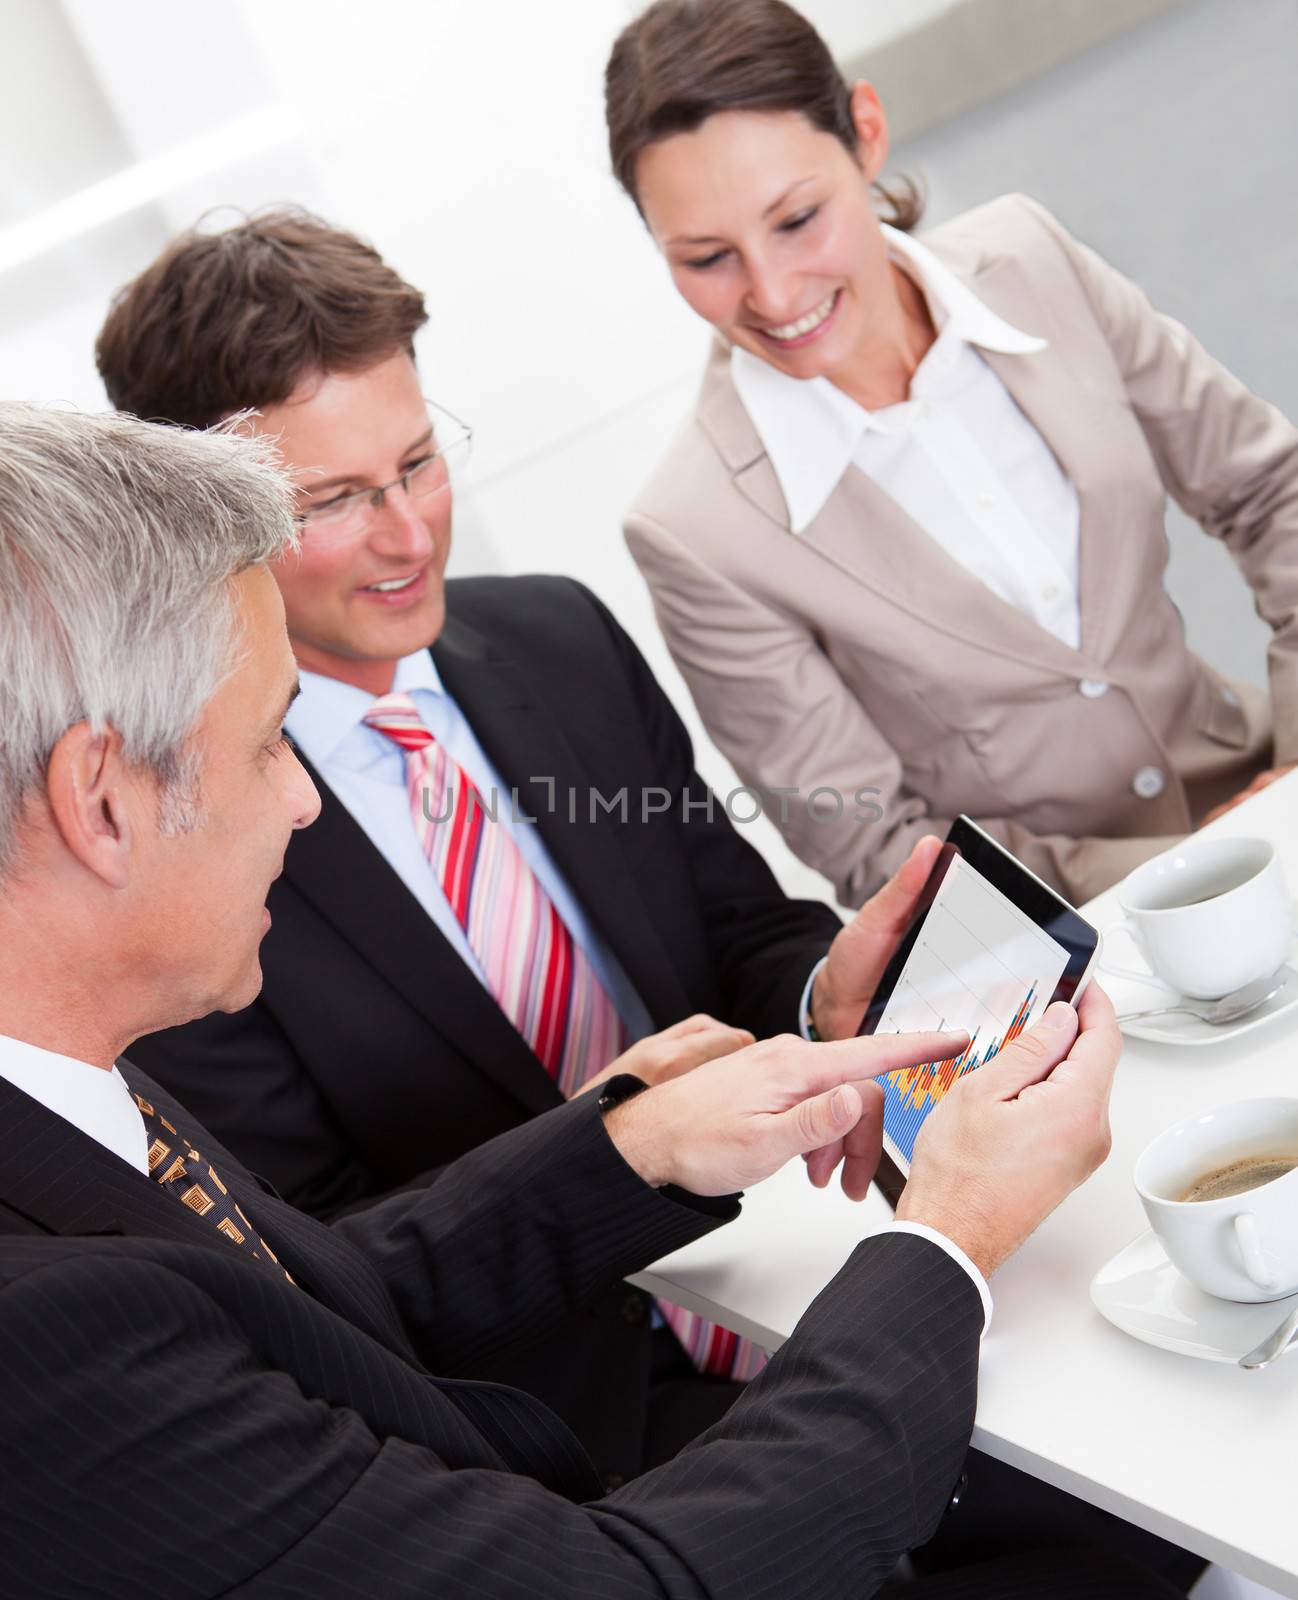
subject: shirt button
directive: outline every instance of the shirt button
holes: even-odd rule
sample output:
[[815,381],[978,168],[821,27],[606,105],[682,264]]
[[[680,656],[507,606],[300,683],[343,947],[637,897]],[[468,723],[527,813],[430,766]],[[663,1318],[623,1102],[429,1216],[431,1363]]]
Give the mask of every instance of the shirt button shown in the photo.
[[606,1492],[614,1492],[619,1489],[624,1485],[626,1480],[622,1474],[615,1472],[610,1472],[605,1479]]
[[991,509],[997,504],[997,497],[994,492],[985,490],[978,493],[976,499],[977,506],[982,509]]
[[1058,587],[1054,585],[1047,585],[1041,591],[1041,598],[1047,601],[1053,601],[1058,598],[1060,592]]
[[1164,790],[1166,781],[1163,771],[1154,765],[1140,768],[1133,777],[1131,787],[1135,794],[1142,799],[1149,800],[1157,798]]
[[627,1296],[623,1303],[621,1313],[624,1321],[633,1326],[639,1326],[644,1324],[647,1314],[647,1300],[643,1295],[633,1292]]
[[1221,690],[1221,697],[1224,702],[1231,706],[1238,706],[1240,703],[1239,697],[1230,687],[1223,687]]
[[1089,699],[1097,699],[1105,695],[1109,691],[1110,685],[1107,681],[1101,680],[1086,679],[1079,682],[1078,687],[1080,694]]

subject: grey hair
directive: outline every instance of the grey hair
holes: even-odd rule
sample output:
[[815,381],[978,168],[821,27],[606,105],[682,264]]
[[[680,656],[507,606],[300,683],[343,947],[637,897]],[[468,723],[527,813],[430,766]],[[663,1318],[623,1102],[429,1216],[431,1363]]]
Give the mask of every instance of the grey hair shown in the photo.
[[50,754],[67,729],[85,720],[95,732],[117,731],[126,761],[156,776],[162,799],[159,825],[173,830],[193,824],[195,768],[187,742],[204,708],[234,664],[238,643],[230,579],[297,546],[290,481],[279,468],[274,444],[234,428],[201,432],[170,428],[115,414],[95,415],[0,402],[0,876],[11,864],[22,809],[43,784]]

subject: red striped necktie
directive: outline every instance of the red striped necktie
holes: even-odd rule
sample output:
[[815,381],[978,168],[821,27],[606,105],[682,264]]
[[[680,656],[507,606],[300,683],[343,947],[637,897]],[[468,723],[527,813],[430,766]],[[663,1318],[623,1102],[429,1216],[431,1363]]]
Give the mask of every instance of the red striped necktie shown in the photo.
[[410,696],[392,693],[374,703],[363,720],[403,749],[411,813],[420,845],[481,968],[488,988],[503,1011],[567,1097],[626,1049],[626,1031],[611,998],[512,837],[485,806],[477,787],[424,725]]
[[[425,726],[411,697],[396,692],[373,702],[363,721],[402,748],[411,814],[419,843],[480,965],[492,996],[567,1097],[626,1049],[627,1033],[613,1002],[508,831],[486,807],[476,786]],[[698,1369],[710,1374],[745,1379],[761,1369],[765,1358],[757,1347],[675,1305],[659,1301],[661,1311]]]

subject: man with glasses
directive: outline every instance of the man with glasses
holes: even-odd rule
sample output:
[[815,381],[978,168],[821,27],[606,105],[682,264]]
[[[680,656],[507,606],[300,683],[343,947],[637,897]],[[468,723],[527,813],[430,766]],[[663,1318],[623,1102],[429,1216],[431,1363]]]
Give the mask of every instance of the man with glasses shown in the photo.
[[[240,1157],[295,1203],[327,1219],[428,1179],[431,1171],[592,1084],[623,1071],[655,1082],[811,1017],[825,1038],[853,1033],[882,959],[879,933],[856,928],[809,984],[841,925],[825,906],[788,900],[696,776],[685,730],[628,637],[591,593],[566,578],[444,579],[452,516],[451,476],[469,449],[469,429],[424,396],[411,345],[426,316],[423,299],[359,239],[300,212],[280,211],[212,235],[186,234],[118,295],[97,343],[98,362],[114,406],[142,417],[200,428],[249,410],[248,428],[274,436],[299,485],[300,552],[273,564],[303,685],[286,725],[323,797],[318,825],[294,837],[268,905],[274,922],[262,949],[265,985],[254,1005],[140,1041],[133,1054]],[[526,1353],[478,1370],[538,1393],[575,1425],[610,1484],[664,1458],[726,1408],[761,1359],[747,1344],[623,1285]],[[901,917],[921,860],[898,895]]]

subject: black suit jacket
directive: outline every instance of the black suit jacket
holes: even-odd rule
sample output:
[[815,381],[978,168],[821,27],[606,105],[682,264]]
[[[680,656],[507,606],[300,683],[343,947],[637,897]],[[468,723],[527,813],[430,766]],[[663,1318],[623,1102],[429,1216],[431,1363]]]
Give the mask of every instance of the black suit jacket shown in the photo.
[[0,1079],[0,1594],[58,1600],[186,1600],[228,1595],[335,1600],[571,1597],[864,1597],[938,1521],[971,1431],[981,1306],[970,1279],[938,1248],[897,1234],[864,1242],[783,1350],[719,1425],[668,1465],[607,1496],[576,1440],[540,1403],[514,1390],[472,1380],[478,1360],[561,1324],[598,1288],[705,1231],[735,1206],[649,1190],[617,1156],[590,1096],[550,1113],[451,1166],[438,1181],[329,1228],[276,1200],[158,1087],[126,1065],[126,1075],[208,1158],[299,1285],[235,1248],[152,1181]]
[[[259,1001],[235,1017],[217,1015],[136,1043],[131,1058],[165,1084],[246,1163],[296,1205],[327,1218],[400,1187],[560,1102],[552,1079],[337,798],[318,780],[324,809],[315,825],[293,837],[269,902],[274,923],[262,946],[264,985]],[[630,639],[592,594],[566,578],[463,579],[448,584],[449,621],[433,652],[440,674],[525,814],[534,817],[554,861],[628,975],[658,1028],[703,1009],[763,1036],[796,1028],[798,1002],[808,974],[841,924],[827,906],[788,899],[697,776],[686,731]],[[636,1291],[615,1287],[561,1335],[507,1360],[498,1375],[545,1397],[576,1427],[610,1478],[638,1471],[649,1360],[649,1305]]]

